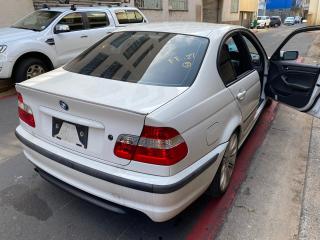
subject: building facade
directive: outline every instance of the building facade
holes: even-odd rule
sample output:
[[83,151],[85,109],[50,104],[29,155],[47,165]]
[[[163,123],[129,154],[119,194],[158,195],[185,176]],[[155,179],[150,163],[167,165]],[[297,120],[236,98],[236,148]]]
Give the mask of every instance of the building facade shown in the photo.
[[309,4],[308,15],[308,25],[320,25],[320,5],[319,0],[310,0]]
[[[129,6],[135,6],[142,10],[150,22],[171,21],[203,21],[202,8],[202,0],[70,0],[69,3],[79,5],[91,5],[89,4],[98,5],[96,4],[106,5],[113,2],[117,3],[121,2]],[[51,5],[59,5],[57,0],[33,0],[34,2],[35,8],[40,8],[45,2]]]
[[247,27],[249,27],[252,20],[256,17],[258,10],[259,0],[224,0],[223,3],[221,15],[221,23],[226,23],[240,25]]
[[135,6],[142,10],[150,22],[171,21],[203,21],[202,8],[202,0],[130,0],[128,4],[132,6]]
[[221,22],[221,18],[222,16],[221,14],[223,6],[223,0],[203,0],[202,3],[202,9],[203,17],[203,21],[206,22],[216,23]]
[[29,13],[34,10],[33,8],[33,4],[32,0],[0,0],[0,27],[10,26],[11,25],[16,22],[16,21]]
[[[126,5],[135,6],[141,9],[148,18],[150,22],[171,21],[201,21],[215,23],[225,23],[241,25],[248,27],[251,21],[256,17],[258,10],[259,0],[70,0],[69,3],[79,5],[102,4],[102,5],[114,2],[124,2]],[[41,8],[44,4],[48,4],[52,6],[59,6],[59,0],[0,0],[0,3],[3,2],[4,8],[0,8],[0,26],[8,26],[17,20],[35,9]]]

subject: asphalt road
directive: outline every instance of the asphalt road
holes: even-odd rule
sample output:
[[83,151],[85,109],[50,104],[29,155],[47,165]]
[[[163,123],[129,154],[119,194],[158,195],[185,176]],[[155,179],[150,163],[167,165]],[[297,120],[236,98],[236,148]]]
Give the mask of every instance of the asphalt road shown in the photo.
[[[22,153],[18,141],[14,136],[14,130],[18,123],[16,111],[16,97],[0,98],[0,220],[0,239],[11,240],[26,240],[43,239],[47,240],[60,239],[98,239],[185,239],[198,223],[207,207],[213,200],[207,196],[203,196],[177,217],[165,223],[154,223],[142,214],[133,212],[127,215],[119,215],[100,208],[79,199],[53,186],[42,179],[33,171],[33,167],[26,159]],[[273,50],[274,46],[284,38],[293,29],[289,27],[282,27],[278,29],[272,29],[257,34],[269,53]],[[233,229],[222,228],[228,232]],[[225,214],[229,209],[224,209]],[[234,201],[230,198],[230,204]]]
[[[263,29],[261,30],[256,34],[258,38],[262,44],[265,49],[268,56],[271,57],[274,52],[286,37],[294,30],[300,27],[304,27],[306,25],[302,24],[298,24],[298,25],[289,26],[285,26],[283,25],[278,28]],[[300,54],[304,56],[308,50],[313,40],[313,37],[308,37],[307,38],[305,34],[301,34],[299,35],[298,35],[290,41],[289,42],[287,46],[286,46],[288,51],[291,47],[291,50],[294,50],[298,45],[298,50],[300,50]]]

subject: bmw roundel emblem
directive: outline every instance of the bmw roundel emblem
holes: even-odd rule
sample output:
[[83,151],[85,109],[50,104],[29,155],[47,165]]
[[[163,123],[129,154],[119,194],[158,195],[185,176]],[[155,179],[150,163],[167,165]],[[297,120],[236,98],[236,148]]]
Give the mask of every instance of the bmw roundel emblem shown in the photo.
[[69,107],[64,101],[60,100],[59,103],[60,107],[66,111],[70,110],[69,109]]

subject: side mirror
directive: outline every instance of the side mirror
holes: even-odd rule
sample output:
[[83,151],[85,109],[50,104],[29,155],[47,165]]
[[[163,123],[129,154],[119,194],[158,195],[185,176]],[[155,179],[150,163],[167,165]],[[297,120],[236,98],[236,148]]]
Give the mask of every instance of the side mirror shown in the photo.
[[57,34],[61,33],[70,32],[70,27],[67,25],[61,24],[57,24],[54,29],[54,33]]
[[251,57],[253,65],[256,66],[260,66],[262,63],[260,57],[260,55],[255,53],[251,53]]
[[282,53],[282,60],[297,60],[299,56],[299,52],[297,51],[286,51]]

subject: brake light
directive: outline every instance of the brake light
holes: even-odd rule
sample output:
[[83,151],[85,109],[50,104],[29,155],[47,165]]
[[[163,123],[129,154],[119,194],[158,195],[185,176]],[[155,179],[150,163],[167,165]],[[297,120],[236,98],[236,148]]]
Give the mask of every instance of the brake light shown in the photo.
[[121,135],[118,137],[116,145],[114,151],[115,155],[121,158],[152,164],[169,166],[174,164],[184,159],[188,152],[187,146],[184,140],[177,130],[172,128],[162,127],[158,127],[144,126],[143,130],[140,137],[131,135]]
[[28,105],[24,103],[22,95],[19,93],[17,93],[18,103],[18,111],[19,117],[22,121],[26,123],[30,126],[34,128],[35,128],[35,122],[32,110],[31,109]]

